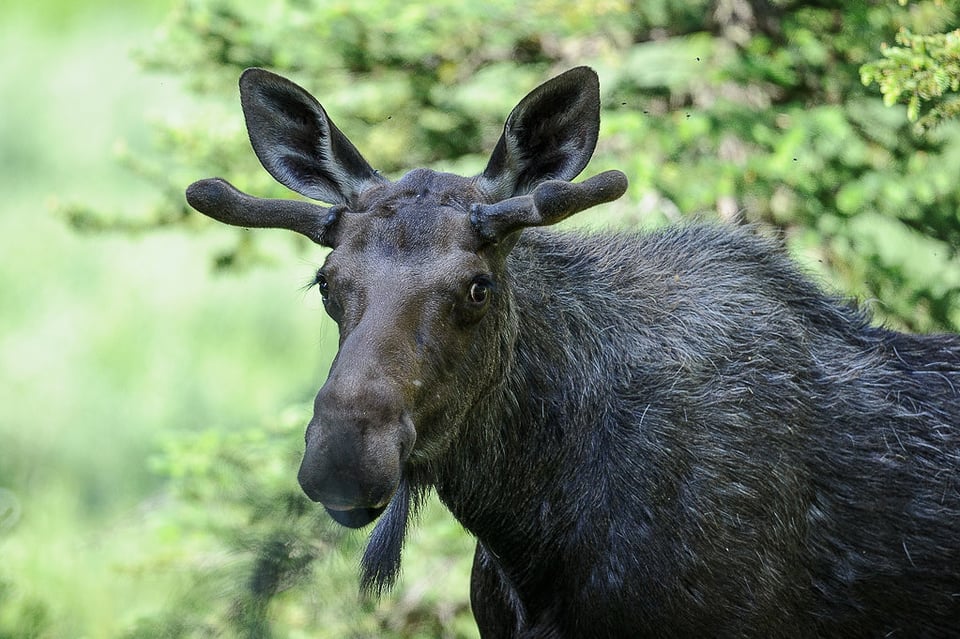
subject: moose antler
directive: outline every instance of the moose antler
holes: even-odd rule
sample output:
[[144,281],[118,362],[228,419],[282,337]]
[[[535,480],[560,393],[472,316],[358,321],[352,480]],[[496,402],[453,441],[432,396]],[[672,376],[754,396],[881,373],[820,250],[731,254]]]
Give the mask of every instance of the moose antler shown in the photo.
[[514,197],[492,204],[474,204],[471,208],[471,223],[481,236],[488,241],[498,241],[513,232],[526,227],[551,225],[588,208],[617,199],[625,192],[628,184],[626,176],[621,171],[609,170],[579,183],[556,180],[543,181],[529,194]]
[[257,228],[282,228],[300,233],[319,245],[330,246],[330,240],[326,234],[338,215],[338,207],[327,208],[304,201],[258,198],[242,192],[221,178],[211,178],[195,182],[186,189],[186,199],[194,209],[219,221],[235,226]]

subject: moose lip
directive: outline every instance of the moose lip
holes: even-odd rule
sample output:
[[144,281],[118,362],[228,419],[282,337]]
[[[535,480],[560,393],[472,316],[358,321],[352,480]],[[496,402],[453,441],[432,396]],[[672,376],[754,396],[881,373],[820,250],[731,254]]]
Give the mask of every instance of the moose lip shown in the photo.
[[346,527],[356,529],[361,528],[369,524],[379,517],[386,508],[386,505],[380,507],[370,508],[336,509],[325,505],[324,508],[330,517],[339,524]]

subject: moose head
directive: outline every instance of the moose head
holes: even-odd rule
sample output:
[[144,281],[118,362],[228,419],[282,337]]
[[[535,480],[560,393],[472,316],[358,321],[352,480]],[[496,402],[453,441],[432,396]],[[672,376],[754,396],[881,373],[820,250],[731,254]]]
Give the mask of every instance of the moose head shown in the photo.
[[599,135],[599,80],[591,69],[579,66],[532,90],[513,110],[483,173],[470,177],[417,168],[393,183],[374,170],[307,91],[290,81],[262,69],[247,69],[240,78],[241,102],[253,150],[273,178],[301,195],[333,205],[329,208],[304,201],[263,199],[244,194],[220,178],[197,181],[186,190],[187,201],[198,211],[230,225],[292,229],[331,250],[315,279],[327,313],[339,326],[339,349],[325,383],[316,396],[313,416],[306,430],[306,448],[298,477],[303,490],[341,524],[360,528],[377,518],[392,499],[409,468],[427,464],[445,454],[470,410],[500,383],[510,359],[516,330],[507,258],[525,227],[552,225],[579,211],[621,197],[627,186],[624,174],[611,170],[579,183],[570,183],[588,163]]

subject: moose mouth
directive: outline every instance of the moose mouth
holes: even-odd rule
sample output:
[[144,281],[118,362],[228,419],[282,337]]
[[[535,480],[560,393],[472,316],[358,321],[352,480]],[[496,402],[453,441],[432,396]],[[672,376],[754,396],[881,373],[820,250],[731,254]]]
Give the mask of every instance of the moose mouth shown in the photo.
[[324,508],[330,517],[339,524],[346,527],[356,529],[362,528],[377,519],[386,509],[386,505],[373,508],[359,508],[339,510],[326,506]]
[[[360,438],[354,436],[354,420],[328,418],[325,430],[318,428],[319,421],[316,414],[307,429],[305,452],[297,475],[299,484],[309,499],[323,506],[328,515],[340,525],[355,529],[365,527],[382,515],[403,483],[403,468],[416,437],[412,421],[405,415],[396,423]],[[360,419],[358,424],[365,429],[370,425]]]

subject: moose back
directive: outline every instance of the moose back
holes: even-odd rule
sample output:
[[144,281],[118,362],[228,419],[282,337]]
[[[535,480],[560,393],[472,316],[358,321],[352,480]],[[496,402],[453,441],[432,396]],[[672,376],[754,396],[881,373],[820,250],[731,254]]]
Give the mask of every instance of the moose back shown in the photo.
[[558,638],[739,636],[762,637],[956,636],[960,631],[960,337],[912,336],[874,327],[863,313],[825,294],[790,263],[777,246],[748,229],[722,225],[690,225],[649,233],[578,233],[539,229],[624,194],[627,178],[613,170],[573,184],[595,149],[599,126],[599,85],[595,72],[580,66],[536,88],[513,109],[484,171],[473,178],[417,168],[393,183],[373,169],[306,90],[263,69],[248,69],[240,79],[241,103],[253,149],[267,171],[288,188],[331,207],[301,201],[260,199],[238,191],[220,178],[191,184],[186,197],[195,209],[230,225],[291,229],[332,250],[315,277],[326,311],[339,326],[340,348],[316,401],[298,477],[303,490],[341,524],[358,528],[378,520],[362,562],[362,586],[379,593],[396,580],[407,519],[430,487],[477,541],[471,591],[474,614],[484,637]]

